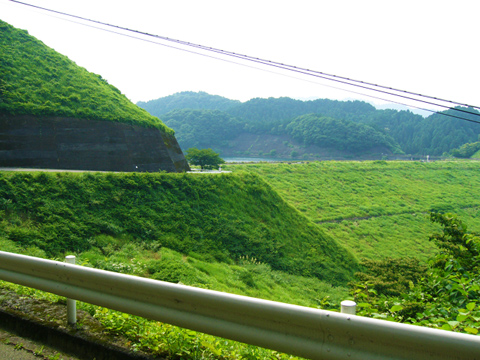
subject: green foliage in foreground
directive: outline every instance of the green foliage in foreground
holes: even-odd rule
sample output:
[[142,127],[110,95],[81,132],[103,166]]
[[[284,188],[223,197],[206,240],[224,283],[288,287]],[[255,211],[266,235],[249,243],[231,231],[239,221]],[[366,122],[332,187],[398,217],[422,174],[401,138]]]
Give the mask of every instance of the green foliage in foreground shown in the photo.
[[[141,350],[149,354],[156,355],[163,359],[181,359],[204,360],[217,359],[221,360],[260,359],[278,359],[285,360],[298,358],[290,355],[221,338],[162,323],[77,301],[77,309],[86,311],[101,323],[104,337],[104,333],[123,336],[130,342],[130,349],[134,351]],[[36,290],[0,281],[0,288],[9,291],[14,291],[23,296],[33,297],[53,303],[65,303],[65,298]],[[82,328],[82,322],[80,318],[76,326]],[[2,297],[0,297],[0,307],[2,304]],[[93,329],[85,329],[91,332]]]
[[[214,290],[323,309],[333,308],[338,310],[340,302],[349,295],[346,287],[334,287],[317,279],[287,274],[283,272],[272,270],[268,264],[260,263],[257,259],[244,256],[240,258],[236,264],[214,262],[206,255],[194,254],[188,256],[160,246],[158,242],[146,243],[134,243],[104,235],[97,237],[90,250],[77,254],[77,264],[102,269]],[[127,337],[133,349],[139,349],[171,359],[185,358],[192,359],[294,359],[294,357],[276,352],[223,339],[158,322],[79,302],[77,307],[87,311],[102,323],[106,331]],[[8,288],[25,295],[39,297],[54,302],[65,301],[60,297],[15,285],[0,282],[0,287]],[[36,248],[24,249],[12,240],[0,239],[0,249],[35,256],[42,256],[42,252]],[[79,327],[83,323],[79,318]]]
[[[430,240],[436,243],[439,250],[429,261],[427,270],[410,266],[402,268],[398,267],[395,272],[384,271],[391,266],[388,261],[366,264],[366,272],[358,278],[362,281],[354,287],[354,295],[362,310],[357,314],[407,323],[468,333],[477,335],[480,329],[480,233],[468,232],[467,226],[454,215],[448,214],[430,213],[431,221],[441,225],[444,231],[431,236]],[[391,289],[395,290],[396,285],[392,286],[400,278],[406,279],[409,286],[403,285],[405,292],[400,294],[392,293]],[[369,277],[379,273],[385,274],[374,283]]]
[[60,116],[121,122],[150,127],[155,127],[169,133],[174,133],[158,119],[132,103],[116,88],[108,83],[100,76],[89,72],[85,69],[78,66],[66,57],[54,51],[24,31],[15,28],[0,20],[0,113],[6,113],[18,115],[25,114],[41,116]]
[[232,263],[244,256],[255,258],[277,270],[299,275],[317,277],[335,284],[342,284],[350,279],[357,265],[352,255],[289,205],[259,177],[253,174],[218,174],[78,173],[25,173],[3,172],[0,176],[0,237],[14,241],[23,248],[36,247],[46,252],[47,256],[56,256],[66,251],[84,252],[108,236],[132,243],[154,243],[187,254],[198,253],[209,257],[213,261]]
[[294,164],[261,164],[227,165],[228,170],[245,170],[259,174],[289,203],[307,216],[326,232],[356,254],[357,258],[380,259],[412,256],[425,261],[434,253],[435,244],[427,241],[429,234],[439,230],[439,226],[430,222],[427,217],[429,211],[454,212],[469,222],[472,229],[480,229],[480,164],[476,162],[456,161],[428,162],[404,161],[388,161],[341,162],[329,161]]

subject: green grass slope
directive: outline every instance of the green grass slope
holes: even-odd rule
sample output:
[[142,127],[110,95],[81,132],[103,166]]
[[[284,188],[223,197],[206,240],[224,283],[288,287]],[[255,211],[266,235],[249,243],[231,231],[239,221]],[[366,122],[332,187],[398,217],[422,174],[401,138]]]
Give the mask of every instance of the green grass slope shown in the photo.
[[89,72],[85,69],[78,66],[66,57],[54,51],[26,32],[15,28],[0,20],[0,113],[19,114],[29,114],[41,116],[59,116],[122,122],[149,127],[155,127],[169,133],[174,132],[157,118],[132,103],[116,88],[109,84],[98,75]]
[[430,211],[446,211],[459,214],[473,229],[480,228],[480,162],[387,162],[383,161],[363,162],[336,162],[330,161],[305,164],[269,164],[229,165],[229,169],[247,170],[259,174],[287,201],[308,217],[322,229],[353,252],[359,258],[380,259],[390,257],[414,256],[425,261],[436,248],[427,238],[438,228],[425,215]]
[[2,172],[0,176],[0,235],[7,244],[15,244],[24,248],[39,249],[51,257],[69,251],[84,252],[94,248],[103,249],[120,241],[157,248],[165,247],[192,256],[200,255],[204,260],[232,263],[246,257],[269,265],[272,269],[299,275],[316,277],[334,284],[342,284],[349,280],[356,267],[356,262],[350,253],[282,199],[266,182],[256,175],[247,173],[210,175],[193,174],[97,173],[16,173]]

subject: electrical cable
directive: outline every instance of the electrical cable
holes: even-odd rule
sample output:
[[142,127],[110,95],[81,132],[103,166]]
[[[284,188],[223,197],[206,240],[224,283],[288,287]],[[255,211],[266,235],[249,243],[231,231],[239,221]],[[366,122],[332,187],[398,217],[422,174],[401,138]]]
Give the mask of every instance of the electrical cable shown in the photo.
[[[312,70],[268,60],[253,57],[215,48],[162,36],[131,29],[94,20],[83,17],[49,9],[15,0],[8,0],[12,2],[27,6],[92,23],[116,29],[175,43],[181,45],[240,59],[297,73],[360,88],[365,90],[377,92],[414,101],[436,106],[463,113],[480,117],[480,113],[468,111],[463,109],[455,108],[430,101],[414,98],[413,96],[449,103],[453,105],[462,106],[474,109],[480,109],[480,107],[411,92],[366,82],[349,78]],[[247,65],[200,53],[133,36],[103,28],[91,26],[87,24],[76,22],[76,23],[102,30],[168,47],[233,63],[245,66],[252,67]],[[434,113],[438,113],[446,116],[480,124],[480,121],[469,119],[444,112],[440,112],[415,106],[409,105],[395,101],[391,101],[395,103],[412,107]],[[387,100],[374,96],[334,87],[334,88],[382,100]],[[409,94],[409,96],[398,94],[397,93]],[[283,75],[276,72],[272,73]],[[393,94],[391,91],[398,92]]]
[[[297,77],[253,66],[214,56],[191,50],[171,45],[166,44],[152,40],[105,28],[65,18],[46,14],[61,20],[70,22],[91,28],[138,40],[186,52],[193,54],[210,58],[258,70],[271,73],[277,75],[291,78],[307,82],[338,90],[344,91],[363,96],[367,96],[378,100],[387,101],[401,105],[404,105],[424,111],[432,113],[437,113],[437,111],[413,105],[408,105],[397,101],[363,93],[321,83],[316,81],[308,80],[304,78]],[[462,119],[453,115],[445,114],[444,115]]]

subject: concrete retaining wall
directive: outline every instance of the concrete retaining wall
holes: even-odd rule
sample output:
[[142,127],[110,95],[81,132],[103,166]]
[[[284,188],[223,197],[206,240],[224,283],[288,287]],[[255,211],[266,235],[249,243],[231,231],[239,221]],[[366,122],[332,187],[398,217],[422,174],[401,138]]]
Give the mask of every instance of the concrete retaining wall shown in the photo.
[[0,114],[0,167],[15,167],[53,169],[105,171],[120,171],[124,172],[141,171],[154,172],[158,171],[179,172],[189,170],[188,164],[174,136],[166,134],[157,129],[131,125],[117,122],[58,117],[38,117],[30,115],[23,115],[19,116]]

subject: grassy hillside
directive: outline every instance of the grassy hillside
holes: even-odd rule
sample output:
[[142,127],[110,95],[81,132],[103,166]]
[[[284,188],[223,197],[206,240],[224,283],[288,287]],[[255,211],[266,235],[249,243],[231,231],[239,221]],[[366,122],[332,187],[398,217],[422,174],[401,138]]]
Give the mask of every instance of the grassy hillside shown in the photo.
[[231,165],[227,168],[235,170],[247,170],[261,175],[283,198],[316,223],[322,229],[353,252],[360,258],[380,259],[388,257],[414,256],[424,261],[434,251],[434,246],[427,238],[438,227],[430,222],[426,215],[430,211],[447,211],[459,214],[473,229],[480,228],[480,164],[476,162],[396,162],[374,161],[372,162],[317,162],[305,164],[265,164]]
[[[0,250],[50,258],[72,253],[77,254],[77,264],[177,283],[306,306],[338,309],[340,301],[349,296],[345,286],[358,266],[352,255],[296,210],[290,206],[257,175],[240,172],[235,174],[93,173],[41,172],[0,172]],[[125,335],[134,349],[141,349],[168,358],[233,359],[244,358],[265,358],[290,359],[294,357],[247,345],[108,310],[79,302],[78,307],[87,311],[103,324],[104,331]],[[11,289],[21,294],[43,298],[55,303],[63,300],[50,294],[0,282],[0,288]]]
[[169,248],[187,255],[198,256],[205,260],[233,263],[245,257],[267,264],[273,269],[299,275],[316,277],[334,284],[342,284],[349,280],[356,266],[353,256],[337,243],[285,202],[259,176],[244,173],[212,175],[190,174],[176,174],[56,173],[14,173],[2,172],[0,176],[0,236],[7,241],[12,241],[24,248],[33,247],[40,249],[50,256],[57,256],[67,251],[85,252],[93,248],[103,249],[118,242],[125,243],[142,244],[151,248]]
[[54,51],[24,31],[15,28],[0,20],[0,113],[4,112],[12,114],[29,114],[43,116],[60,116],[115,121],[150,127],[155,127],[167,132],[174,133],[157,118],[132,103],[116,88],[108,83],[100,76],[89,72],[85,69],[78,66],[66,57]]

